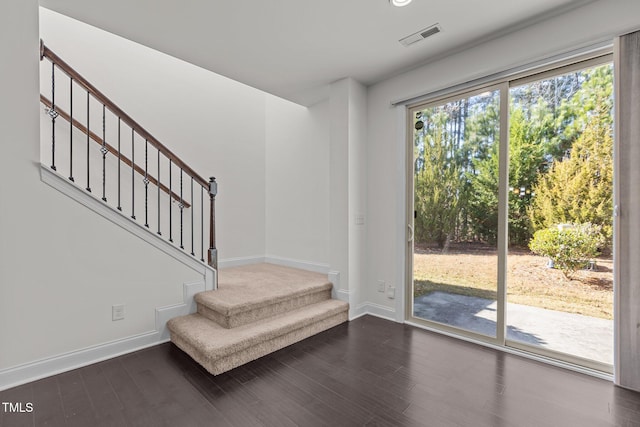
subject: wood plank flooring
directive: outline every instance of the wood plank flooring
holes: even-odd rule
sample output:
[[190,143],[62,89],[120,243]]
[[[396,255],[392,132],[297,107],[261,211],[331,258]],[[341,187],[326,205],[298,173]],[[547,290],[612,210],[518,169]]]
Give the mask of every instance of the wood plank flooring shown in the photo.
[[32,426],[322,426],[513,426],[640,427],[640,394],[616,387],[608,382],[418,329],[368,316],[337,327],[219,376],[211,376],[172,344],[165,344],[0,392],[0,402],[33,403],[33,412],[7,412],[0,405],[0,427]]

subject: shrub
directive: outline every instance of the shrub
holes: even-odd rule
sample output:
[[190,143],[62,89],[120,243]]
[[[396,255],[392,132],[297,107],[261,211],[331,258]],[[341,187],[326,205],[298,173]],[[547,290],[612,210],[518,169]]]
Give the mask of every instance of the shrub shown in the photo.
[[546,256],[553,260],[555,268],[560,269],[567,278],[571,278],[574,273],[588,264],[589,260],[593,258],[598,254],[599,248],[603,246],[605,242],[602,236],[602,227],[598,225],[594,225],[590,223],[583,223],[564,228],[557,227],[540,230],[534,233],[533,237],[529,244],[531,251],[539,255]]

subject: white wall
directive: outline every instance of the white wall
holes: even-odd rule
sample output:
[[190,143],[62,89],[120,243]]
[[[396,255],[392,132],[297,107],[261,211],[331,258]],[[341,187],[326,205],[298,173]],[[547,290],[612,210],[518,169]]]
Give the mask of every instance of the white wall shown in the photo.
[[368,229],[367,278],[362,291],[365,300],[396,312],[396,318],[401,321],[404,317],[402,313],[403,305],[397,301],[392,301],[376,291],[376,280],[382,280],[404,287],[405,215],[405,141],[402,136],[406,125],[403,107],[392,108],[391,103],[404,98],[431,92],[572,50],[606,40],[611,41],[614,35],[640,27],[640,2],[633,0],[601,0],[578,9],[433,63],[428,64],[369,87],[368,98],[368,145],[367,150],[368,214]]
[[[39,125],[49,126],[37,101],[39,89],[38,37],[203,176],[215,175],[218,181],[217,214],[218,245],[221,262],[269,257],[298,262],[327,271],[329,267],[329,101],[308,108],[303,108],[45,9],[38,10],[37,1],[14,1],[3,7],[2,83],[2,128],[3,150],[0,186],[3,207],[0,219],[0,344],[0,373],[13,372],[36,361],[43,361],[146,333],[155,328],[155,308],[182,303],[183,283],[203,281],[200,275],[40,181],[39,163],[49,157],[48,136],[41,146]],[[126,320],[111,322],[111,305],[126,304]]]
[[350,302],[350,317],[360,314],[362,280],[365,276],[363,271],[366,236],[366,133],[366,88],[359,82],[351,78],[345,78],[330,84],[330,148],[329,253],[330,270],[339,278],[333,282],[337,285],[338,297]]
[[[351,303],[351,314],[355,315],[361,302],[359,289],[364,276],[366,240],[366,87],[352,79],[344,79],[331,84],[331,98],[307,108],[267,95],[266,158],[266,211],[267,259],[278,262],[297,261],[302,267],[330,273],[330,278],[334,280],[338,297]],[[356,224],[356,217],[362,217],[363,224]]]
[[271,259],[292,260],[309,263],[308,267],[329,270],[329,158],[330,152],[329,141],[329,105],[328,100],[307,108],[267,94],[266,111],[266,212],[265,216],[266,228],[266,256]]
[[349,269],[349,154],[349,79],[343,79],[330,85],[330,180],[329,221],[329,261],[332,272],[336,273],[337,280],[333,280],[341,299],[349,301],[350,297]]
[[[183,264],[148,246],[136,237],[79,205],[40,181],[38,77],[38,14],[37,1],[12,0],[4,4],[0,26],[3,58],[0,84],[2,88],[0,137],[3,154],[0,158],[0,196],[2,203],[0,220],[0,371],[27,363],[145,333],[155,329],[155,308],[182,302],[183,283],[202,281],[202,277]],[[112,304],[126,304],[126,315],[123,321],[111,322],[111,308]]]
[[348,112],[349,128],[348,169],[349,179],[348,183],[349,199],[348,227],[349,231],[349,250],[348,255],[349,265],[350,301],[352,313],[362,304],[362,294],[361,290],[364,286],[366,250],[367,234],[367,199],[366,164],[367,144],[366,111],[367,89],[360,83],[350,78],[348,89],[349,98]]
[[216,229],[220,260],[260,256],[265,254],[265,110],[266,94],[255,89],[49,10],[40,8],[40,36],[48,47],[55,52],[201,175],[206,178],[215,176],[218,183],[218,195],[216,199]]

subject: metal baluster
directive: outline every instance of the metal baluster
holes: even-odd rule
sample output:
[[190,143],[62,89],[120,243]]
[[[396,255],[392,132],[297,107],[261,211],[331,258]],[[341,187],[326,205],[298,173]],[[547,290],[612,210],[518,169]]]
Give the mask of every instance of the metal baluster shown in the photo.
[[135,214],[135,157],[135,148],[134,150],[135,132],[132,127],[131,153],[131,168],[132,202],[132,213],[131,218],[135,220],[136,219]]
[[204,189],[201,185],[200,189],[201,189],[200,196],[201,194],[201,261],[204,262],[204,216],[203,218],[204,212],[204,202],[203,195]]
[[105,203],[107,201],[106,196],[106,155],[108,151],[106,147],[106,107],[103,103],[102,133],[102,146],[100,150],[102,154],[102,199]]
[[194,198],[193,185],[194,179],[192,175],[191,180],[191,197],[190,195],[191,208],[191,255],[195,257],[194,248]]
[[[209,242],[208,259],[208,264],[215,269],[219,268],[218,267],[218,260],[216,244],[215,225],[215,198],[217,194],[217,185],[215,177],[210,177],[209,186],[210,207],[209,226]],[[216,282],[213,288],[217,288],[217,274],[216,277]]]
[[55,143],[56,145],[55,136],[55,125],[56,119],[58,115],[57,111],[55,109],[55,65],[52,61],[52,87],[51,85],[52,97],[51,108],[47,112],[50,117],[51,117],[52,121],[52,163],[50,167],[53,171],[57,170],[55,163]]
[[161,222],[160,211],[160,177],[160,150],[157,150],[158,155],[157,156],[157,215],[158,227],[157,234],[161,236],[160,220]]
[[143,182],[145,186],[145,227],[149,228],[148,219],[148,186],[149,182],[148,177],[148,141],[149,140],[145,139],[145,176]]
[[169,159],[169,241],[173,243],[172,234],[172,204],[173,200],[172,195],[172,161],[173,160]]
[[117,167],[118,173],[118,200],[117,209],[122,212],[121,201],[121,119],[122,118],[118,117],[118,169]]
[[73,170],[73,78],[70,78],[70,117],[69,124],[70,140],[69,144],[70,150],[70,166],[69,175],[68,179],[74,183]]
[[87,148],[86,152],[87,156],[86,155],[87,161],[87,185],[86,190],[91,193],[90,182],[90,93],[87,91],[87,129]]
[[180,172],[180,202],[179,206],[180,212],[180,248],[184,250],[183,241],[183,212],[185,205],[184,207],[183,198],[183,171],[181,167]]

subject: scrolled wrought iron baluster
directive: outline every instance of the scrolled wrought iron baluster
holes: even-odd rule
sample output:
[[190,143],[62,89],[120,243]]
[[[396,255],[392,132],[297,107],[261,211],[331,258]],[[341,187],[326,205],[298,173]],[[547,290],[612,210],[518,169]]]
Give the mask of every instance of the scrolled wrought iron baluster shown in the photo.
[[[51,102],[41,95],[42,102],[51,108],[46,110],[52,121],[52,129],[51,168],[56,170],[58,166],[64,168],[69,161],[68,180],[75,182],[75,173],[82,175],[81,146],[75,147],[74,133],[79,135],[81,144],[82,136],[77,132],[84,132],[86,139],[86,191],[92,193],[92,181],[99,180],[99,170],[92,170],[91,157],[100,162],[91,153],[94,149],[102,153],[102,189],[101,196],[95,195],[107,203],[106,188],[106,180],[114,171],[106,172],[106,158],[109,153],[113,155],[113,161],[117,161],[117,184],[112,182],[110,199],[117,195],[117,209],[122,212],[126,209],[126,167],[131,166],[131,218],[137,221],[136,215],[142,207],[136,209],[135,191],[139,184],[136,180],[143,174],[145,189],[145,227],[150,228],[150,218],[153,201],[149,199],[149,184],[157,185],[157,235],[166,234],[166,230],[162,224],[163,216],[161,211],[163,192],[168,192],[167,200],[169,211],[169,241],[173,242],[173,206],[179,199],[180,217],[180,247],[187,252],[185,241],[184,208],[192,207],[191,216],[191,255],[197,258],[196,245],[196,194],[195,184],[200,185],[200,211],[201,255],[200,260],[204,261],[205,238],[204,219],[204,192],[212,186],[207,186],[206,181],[176,157],[169,158],[169,153],[162,144],[140,127],[122,110],[65,63],[57,60],[55,54],[50,53],[46,47],[41,47],[41,58],[52,58],[51,71]],[[61,134],[62,140],[58,138],[56,125],[57,117],[61,117],[68,121],[69,129],[69,145],[68,158],[56,159],[61,150],[66,151],[64,144],[66,136]],[[107,125],[106,112],[108,108],[117,120],[117,143],[106,141]],[[144,172],[140,164],[135,164],[135,150],[136,140],[145,140],[145,161]],[[64,104],[67,95],[56,95],[56,80],[60,80],[63,91],[69,90],[69,114],[61,109],[59,104]],[[180,195],[174,194],[172,184],[174,162],[180,167]],[[157,151],[157,178],[149,163],[154,160],[149,158],[149,142]],[[165,172],[161,172],[163,155],[169,161],[169,190],[161,180],[166,180]],[[98,111],[91,111],[91,103],[96,110],[102,104],[102,141],[97,130]],[[81,122],[83,100],[74,98],[83,96],[82,91],[86,92],[86,128]],[[131,129],[131,155],[127,154],[126,128],[122,129],[122,122]],[[109,137],[115,140],[115,124],[109,118]],[[191,181],[190,188],[184,188],[185,172]],[[67,90],[65,78],[61,77],[59,71],[63,71],[69,80],[69,86]],[[186,200],[185,190],[190,191],[190,201]],[[66,126],[62,124],[62,132],[66,131]],[[91,147],[96,141],[98,147]],[[92,132],[91,125],[92,119],[94,127]],[[117,190],[113,189],[113,185],[117,185]],[[79,93],[74,86],[79,86]],[[57,146],[61,140],[63,145]],[[210,249],[216,249],[213,244]]]
[[179,206],[180,212],[180,248],[184,250],[183,239],[183,212],[185,205],[184,206],[183,195],[183,170],[184,169],[180,168],[180,202]]
[[106,192],[106,155],[108,151],[106,144],[106,107],[103,103],[102,116],[102,147],[99,149],[102,154],[102,200],[107,203]]
[[[131,167],[132,182],[131,187],[131,218],[137,221],[136,213],[140,213],[141,207],[136,210],[135,192],[139,184],[136,180],[142,175],[145,188],[145,198],[144,203],[145,217],[144,226],[150,228],[150,218],[153,201],[149,199],[149,184],[157,185],[156,191],[157,201],[157,221],[156,234],[160,235],[168,233],[162,224],[162,192],[168,192],[167,200],[169,211],[169,241],[173,243],[173,205],[179,200],[180,218],[180,248],[188,252],[185,243],[185,219],[191,219],[191,247],[190,254],[197,259],[196,244],[196,227],[195,223],[197,219],[196,206],[197,189],[193,189],[196,184],[200,185],[200,211],[201,255],[200,260],[204,262],[205,239],[204,218],[205,205],[204,192],[208,192],[213,208],[215,180],[211,180],[208,187],[206,181],[176,157],[169,158],[168,152],[164,150],[164,146],[138,125],[116,105],[98,91],[86,85],[85,80],[74,71],[66,68],[64,63],[51,63],[51,81],[52,101],[48,102],[45,96],[41,96],[42,102],[50,107],[47,112],[52,121],[52,152],[51,169],[56,170],[57,166],[66,167],[67,160],[62,157],[62,163],[57,163],[56,155],[65,150],[64,143],[67,137],[62,134],[59,140],[56,134],[56,120],[60,116],[69,122],[69,146],[68,159],[69,165],[68,180],[75,182],[75,172],[82,174],[82,165],[75,166],[75,162],[82,163],[81,147],[74,147],[75,142],[74,133],[84,132],[87,139],[86,156],[86,192],[92,192],[92,181],[99,180],[100,171],[92,170],[91,159],[91,151],[98,149],[102,155],[102,188],[101,199],[107,203],[106,190],[106,157],[110,153],[114,156],[113,161],[117,161],[117,190],[112,188],[116,183],[111,184],[111,199],[117,194],[117,210],[122,212],[126,207],[126,177],[127,166]],[[112,141],[106,142],[106,113],[107,107],[117,119],[117,145]],[[69,79],[69,114],[62,110],[56,102],[64,104],[67,95],[56,95],[56,80],[61,80],[62,90],[67,91],[66,82],[60,75],[59,70],[65,71]],[[140,164],[135,164],[135,147],[137,139],[139,147],[143,138],[145,142],[145,156],[144,173]],[[180,191],[179,196],[173,192],[173,166],[175,162],[180,169]],[[102,139],[100,142],[96,121],[99,111],[91,111],[91,103],[96,110],[102,104]],[[86,128],[81,123],[83,100],[74,101],[76,96],[82,97],[83,89],[86,93]],[[149,142],[156,150],[157,177],[149,162],[154,160],[149,158]],[[169,165],[168,190],[163,181],[167,179],[165,173],[161,171],[163,155],[168,161]],[[215,231],[212,225],[209,248],[211,254],[215,254]],[[126,127],[131,128],[131,161],[128,157]],[[184,208],[192,208],[190,217],[184,218]],[[185,172],[190,180],[190,188],[185,188]],[[114,130],[110,128],[109,134],[111,139],[115,139]],[[116,127],[110,118],[108,126]],[[94,120],[94,131],[91,130],[91,120]],[[98,147],[91,148],[94,142],[98,142]],[[80,93],[73,87],[79,85]],[[190,200],[186,201],[186,196],[190,196]],[[123,120],[126,128],[122,129]],[[63,125],[62,133],[67,127]],[[62,140],[62,145],[56,146]],[[139,199],[137,203],[143,204]],[[214,220],[212,214],[210,220]]]
[[208,264],[215,269],[218,269],[215,227],[215,198],[217,194],[217,183],[215,177],[210,177],[209,186],[210,207],[209,226],[209,241],[208,260]]
[[50,117],[52,121],[52,162],[50,168],[55,171],[57,170],[55,163],[55,148],[56,144],[55,135],[55,127],[56,119],[59,114],[55,108],[55,63],[52,62],[51,88],[52,97],[51,106],[47,111],[47,113]]
[[173,160],[169,159],[169,212],[169,242],[173,243],[172,232],[172,205],[173,199],[172,194],[172,161]]
[[145,139],[145,173],[143,181],[145,188],[145,227],[149,229],[148,218],[148,186],[149,182],[148,175],[148,140]]

